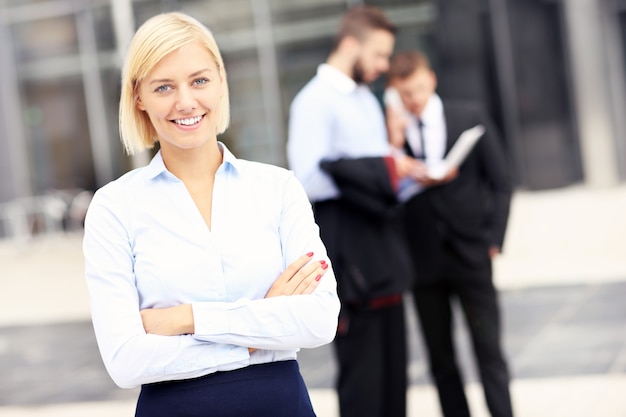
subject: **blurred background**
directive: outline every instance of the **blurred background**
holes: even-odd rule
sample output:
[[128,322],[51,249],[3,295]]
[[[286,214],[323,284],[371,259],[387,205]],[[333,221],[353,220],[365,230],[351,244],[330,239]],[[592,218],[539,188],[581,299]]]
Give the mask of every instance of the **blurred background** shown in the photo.
[[[399,28],[395,50],[418,48],[428,53],[438,74],[440,94],[481,100],[490,111],[502,135],[516,188],[504,255],[497,261],[495,277],[504,297],[505,342],[511,355],[515,394],[533,401],[517,401],[526,416],[626,416],[626,400],[607,398],[617,387],[624,393],[626,369],[626,205],[626,0],[4,0],[0,2],[0,415],[131,415],[134,393],[115,389],[102,368],[89,322],[88,303],[82,280],[81,229],[85,212],[94,190],[131,169],[148,163],[150,151],[131,158],[124,155],[117,129],[121,61],[135,28],[158,12],[183,10],[211,27],[224,56],[231,93],[231,126],[221,138],[238,157],[286,166],[285,147],[289,105],[299,89],[314,75],[317,65],[326,59],[339,18],[349,5],[364,3],[379,6]],[[334,416],[332,351],[321,349],[302,352],[303,371],[319,408],[331,404],[320,416]],[[434,394],[429,389],[419,338],[413,334],[411,380],[418,393],[411,402],[420,416],[437,415]],[[573,398],[590,398],[592,411],[579,404],[560,410],[558,386],[587,393]],[[562,381],[582,375],[592,376],[574,387]],[[475,373],[467,363],[469,389],[475,386]],[[105,408],[119,400],[125,412]],[[70,408],[83,402],[99,404],[90,408]],[[599,403],[610,404],[612,412],[597,409]],[[381,91],[384,78],[373,87]]]

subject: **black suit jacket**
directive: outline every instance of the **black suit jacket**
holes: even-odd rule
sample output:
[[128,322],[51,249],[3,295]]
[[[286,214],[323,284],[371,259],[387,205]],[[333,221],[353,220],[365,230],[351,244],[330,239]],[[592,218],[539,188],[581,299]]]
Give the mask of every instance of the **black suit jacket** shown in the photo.
[[402,228],[402,206],[398,204],[389,167],[381,156],[370,158],[348,159],[321,162],[321,168],[331,175],[341,194],[341,198],[314,204],[315,217],[320,228],[321,236],[327,248],[337,278],[339,295],[342,301],[350,303],[361,303],[381,297],[400,294],[409,289],[413,270]]
[[[490,273],[491,267],[487,249],[493,245],[502,247],[508,218],[512,189],[508,167],[500,139],[493,124],[480,107],[472,103],[443,100],[447,132],[446,153],[450,150],[462,132],[478,124],[486,126],[486,132],[462,164],[457,178],[446,184],[428,189],[409,200],[406,205],[406,229],[416,272],[416,283],[424,283],[436,281],[444,262],[449,262],[452,258],[461,273]],[[454,256],[447,256],[446,250]]]

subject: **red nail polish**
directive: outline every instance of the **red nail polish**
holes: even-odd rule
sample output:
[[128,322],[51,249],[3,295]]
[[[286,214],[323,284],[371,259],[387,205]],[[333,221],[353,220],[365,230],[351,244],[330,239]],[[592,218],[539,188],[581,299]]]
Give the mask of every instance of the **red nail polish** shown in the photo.
[[323,275],[317,275],[315,279],[316,281],[320,281],[320,280],[322,276]]
[[314,253],[312,252],[310,252],[306,254],[308,257],[312,257]]
[[320,262],[319,260],[320,264],[324,265],[325,263],[326,265],[326,261],[324,260],[320,260]]
[[324,268],[324,270],[328,268],[328,264],[324,264],[320,267],[322,267],[323,270]]

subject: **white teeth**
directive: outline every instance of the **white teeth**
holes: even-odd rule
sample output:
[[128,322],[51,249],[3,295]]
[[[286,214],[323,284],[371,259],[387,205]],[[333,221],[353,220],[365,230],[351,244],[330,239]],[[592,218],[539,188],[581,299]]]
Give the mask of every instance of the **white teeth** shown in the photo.
[[202,116],[196,116],[196,117],[184,119],[178,119],[174,120],[174,122],[180,125],[184,125],[188,126],[193,125],[199,122],[202,118]]

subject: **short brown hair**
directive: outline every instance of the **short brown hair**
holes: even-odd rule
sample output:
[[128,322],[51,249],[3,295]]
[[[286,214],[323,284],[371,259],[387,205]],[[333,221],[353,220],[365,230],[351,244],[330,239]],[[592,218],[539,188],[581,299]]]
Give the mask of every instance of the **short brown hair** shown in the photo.
[[338,31],[334,39],[333,50],[337,48],[340,42],[345,38],[351,36],[361,41],[364,40],[368,33],[373,30],[383,30],[395,35],[397,28],[381,10],[371,5],[360,5],[351,7],[344,15],[340,22]]
[[432,70],[428,57],[420,51],[402,51],[395,54],[390,61],[390,67],[387,76],[388,80],[399,79],[405,79],[412,75],[417,69],[423,69]]

